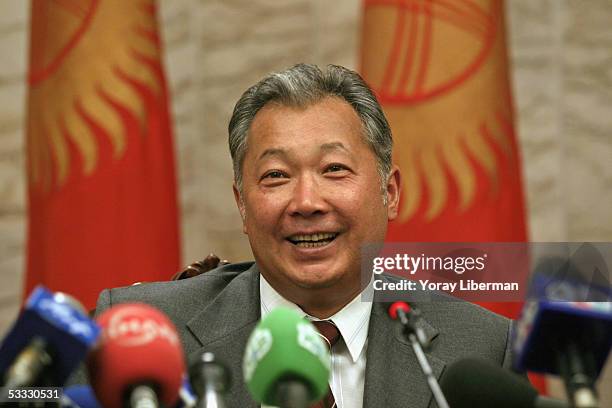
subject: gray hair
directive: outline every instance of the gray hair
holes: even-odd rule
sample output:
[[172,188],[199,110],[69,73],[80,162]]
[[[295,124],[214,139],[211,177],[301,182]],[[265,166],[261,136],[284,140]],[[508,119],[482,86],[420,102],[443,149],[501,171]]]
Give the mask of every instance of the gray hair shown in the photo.
[[244,92],[236,104],[228,127],[230,152],[232,157],[235,183],[239,191],[242,191],[242,165],[247,149],[247,136],[252,122],[258,111],[268,103],[273,102],[292,107],[305,107],[328,97],[338,97],[350,104],[359,116],[363,126],[365,140],[377,157],[377,168],[381,181],[383,193],[392,167],[392,140],[391,129],[373,92],[358,73],[341,66],[328,65],[327,70],[323,71],[315,65],[307,64],[298,64],[286,70],[271,74]]

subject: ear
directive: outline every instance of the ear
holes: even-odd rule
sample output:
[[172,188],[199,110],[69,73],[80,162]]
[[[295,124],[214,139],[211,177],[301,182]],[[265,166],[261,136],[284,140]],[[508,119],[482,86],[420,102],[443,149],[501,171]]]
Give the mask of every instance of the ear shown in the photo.
[[247,230],[246,221],[246,211],[243,199],[239,190],[234,182],[232,185],[235,200],[242,219],[243,227],[243,232],[244,234],[248,234]]
[[399,210],[399,203],[401,188],[401,177],[400,170],[398,166],[394,164],[389,175],[386,187],[387,203],[388,221],[394,220],[398,216]]

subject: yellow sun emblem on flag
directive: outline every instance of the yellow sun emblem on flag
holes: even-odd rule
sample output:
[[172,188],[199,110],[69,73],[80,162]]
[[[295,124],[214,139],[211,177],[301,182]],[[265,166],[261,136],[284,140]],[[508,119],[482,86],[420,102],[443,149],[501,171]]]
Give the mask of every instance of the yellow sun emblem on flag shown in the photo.
[[34,0],[32,4],[32,21],[27,130],[28,172],[30,184],[48,190],[53,187],[62,187],[73,169],[77,153],[85,175],[91,174],[97,167],[99,156],[99,142],[92,127],[101,128],[111,145],[114,160],[121,158],[127,147],[126,130],[117,107],[129,110],[143,127],[146,117],[146,106],[132,83],[142,84],[155,94],[159,93],[160,83],[151,62],[159,59],[160,52],[156,29],[155,5],[153,0]]
[[502,5],[498,0],[367,0],[365,9],[361,66],[364,77],[377,93],[391,126],[394,137],[394,155],[402,170],[404,191],[400,218],[403,222],[409,219],[423,206],[426,220],[432,220],[447,207],[451,186],[455,186],[458,196],[458,211],[466,210],[474,202],[477,186],[477,166],[487,175],[489,195],[499,192],[499,174],[502,161],[513,162],[513,117],[508,79]]

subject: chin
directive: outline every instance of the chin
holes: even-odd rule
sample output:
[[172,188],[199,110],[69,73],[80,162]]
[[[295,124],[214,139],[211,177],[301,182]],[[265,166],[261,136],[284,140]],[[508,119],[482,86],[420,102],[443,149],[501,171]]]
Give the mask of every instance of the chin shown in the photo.
[[331,287],[337,284],[341,277],[336,275],[332,275],[324,274],[318,276],[315,274],[310,274],[306,276],[299,276],[292,279],[295,284],[300,287],[306,289],[323,289]]

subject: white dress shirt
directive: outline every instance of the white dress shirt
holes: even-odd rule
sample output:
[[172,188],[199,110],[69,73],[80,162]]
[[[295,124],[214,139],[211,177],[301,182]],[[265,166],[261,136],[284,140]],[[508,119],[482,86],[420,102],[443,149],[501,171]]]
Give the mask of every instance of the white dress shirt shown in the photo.
[[[362,408],[363,402],[368,326],[372,304],[361,300],[361,294],[359,294],[342,309],[329,318],[338,328],[343,338],[333,346],[331,353],[331,369],[330,386],[338,408]],[[285,307],[295,310],[310,320],[322,320],[308,315],[296,305],[283,297],[260,275],[260,290],[261,312],[262,319],[269,312],[278,307]],[[373,286],[369,285],[364,291],[371,291]]]

